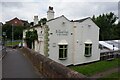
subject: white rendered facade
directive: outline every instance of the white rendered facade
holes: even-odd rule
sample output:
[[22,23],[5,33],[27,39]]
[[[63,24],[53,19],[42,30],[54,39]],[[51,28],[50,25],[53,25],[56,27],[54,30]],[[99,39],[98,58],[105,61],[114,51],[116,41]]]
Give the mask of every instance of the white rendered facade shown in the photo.
[[[49,35],[49,50],[48,55],[49,53],[49,58],[50,58],[56,61],[65,65],[69,65],[73,64],[74,65],[86,63],[96,61],[100,59],[100,52],[98,47],[99,43],[99,29],[93,22],[90,18],[89,18],[82,22],[81,23],[77,22],[71,22],[68,20],[63,16],[61,16],[61,17],[52,21],[48,22],[47,23],[47,24],[50,29],[49,34],[53,33],[51,34],[53,35]],[[63,39],[64,40],[63,44],[67,44],[68,46],[67,58],[64,60],[60,60],[59,57],[59,43],[62,43]],[[92,44],[92,52],[90,57],[88,57],[84,56],[85,52],[85,43],[87,43],[87,42],[91,44]]]

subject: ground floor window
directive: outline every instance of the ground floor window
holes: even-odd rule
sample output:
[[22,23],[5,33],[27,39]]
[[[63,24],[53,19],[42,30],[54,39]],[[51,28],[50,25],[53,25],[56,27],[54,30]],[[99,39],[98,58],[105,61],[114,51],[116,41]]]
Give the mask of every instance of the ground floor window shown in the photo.
[[59,45],[59,59],[66,59],[67,57],[67,45]]
[[85,44],[85,55],[86,57],[90,57],[92,52],[92,44]]

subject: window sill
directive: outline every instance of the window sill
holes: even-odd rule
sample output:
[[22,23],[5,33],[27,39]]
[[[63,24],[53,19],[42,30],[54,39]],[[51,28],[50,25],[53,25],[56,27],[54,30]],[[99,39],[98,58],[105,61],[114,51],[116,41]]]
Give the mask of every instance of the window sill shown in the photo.
[[59,60],[66,60],[68,58],[59,58]]
[[91,55],[83,55],[86,57],[91,57]]

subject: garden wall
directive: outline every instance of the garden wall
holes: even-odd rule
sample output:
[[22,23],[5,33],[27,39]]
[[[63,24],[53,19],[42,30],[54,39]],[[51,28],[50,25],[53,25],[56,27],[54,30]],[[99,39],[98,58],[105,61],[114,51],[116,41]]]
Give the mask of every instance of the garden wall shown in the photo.
[[23,53],[23,54],[27,56],[33,64],[41,74],[47,78],[80,78],[85,79],[85,76],[81,74],[66,67],[65,66],[54,61],[36,52],[34,52],[34,51],[24,47],[21,49],[20,49]]

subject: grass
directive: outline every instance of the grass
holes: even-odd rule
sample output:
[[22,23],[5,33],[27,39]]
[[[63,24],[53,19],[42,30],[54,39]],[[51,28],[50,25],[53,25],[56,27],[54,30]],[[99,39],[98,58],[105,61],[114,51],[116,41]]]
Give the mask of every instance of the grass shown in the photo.
[[106,78],[120,78],[120,72],[115,72],[105,77]]
[[[89,64],[77,66],[70,66],[69,68],[73,69],[74,70],[87,76],[90,76],[103,71],[111,69],[115,67],[118,67],[118,62],[120,62],[120,59],[116,58],[118,59],[115,59],[111,61],[101,61]],[[120,65],[119,64],[119,66],[120,66]]]
[[15,42],[9,42],[5,45],[8,46],[14,46],[19,44],[21,42],[19,41]]
[[96,80],[120,80],[120,72],[115,72],[111,74],[104,77],[105,78],[100,78]]

